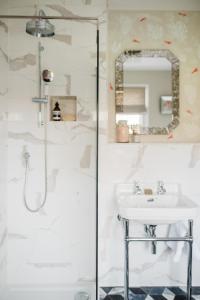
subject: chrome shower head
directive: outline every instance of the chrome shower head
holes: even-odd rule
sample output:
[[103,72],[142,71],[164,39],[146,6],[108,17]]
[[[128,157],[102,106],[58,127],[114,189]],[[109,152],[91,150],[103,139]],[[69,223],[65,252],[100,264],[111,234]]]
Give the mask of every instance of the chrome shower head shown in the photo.
[[54,77],[54,73],[53,72],[48,70],[44,70],[42,73],[42,77],[44,82],[52,82]]
[[43,10],[39,10],[39,15],[37,19],[30,20],[26,25],[26,33],[27,33],[36,37],[50,37],[55,35],[55,29],[54,25],[50,23],[48,19],[42,19],[43,16],[45,16],[45,14]]

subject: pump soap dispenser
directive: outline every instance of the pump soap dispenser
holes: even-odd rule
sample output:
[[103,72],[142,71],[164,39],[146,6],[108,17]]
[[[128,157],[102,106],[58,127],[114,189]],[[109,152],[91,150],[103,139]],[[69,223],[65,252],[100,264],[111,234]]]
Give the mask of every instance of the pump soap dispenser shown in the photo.
[[56,102],[55,105],[55,107],[52,112],[52,120],[55,121],[61,121],[61,110],[59,106],[59,102]]

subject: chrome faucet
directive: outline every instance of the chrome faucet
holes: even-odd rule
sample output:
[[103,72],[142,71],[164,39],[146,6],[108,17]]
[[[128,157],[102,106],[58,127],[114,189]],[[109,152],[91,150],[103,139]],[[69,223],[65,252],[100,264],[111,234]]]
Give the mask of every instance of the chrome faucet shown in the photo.
[[138,182],[135,182],[135,190],[134,190],[136,195],[141,195],[142,194],[142,190],[141,187],[140,187]]
[[158,181],[157,189],[157,193],[158,195],[162,195],[166,193],[166,190],[164,186],[164,182],[162,181]]

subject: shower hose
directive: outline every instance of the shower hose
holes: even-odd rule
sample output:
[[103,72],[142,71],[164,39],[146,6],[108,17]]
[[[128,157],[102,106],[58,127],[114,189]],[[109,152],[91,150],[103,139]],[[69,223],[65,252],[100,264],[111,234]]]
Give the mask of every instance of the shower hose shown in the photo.
[[44,132],[44,183],[45,187],[44,196],[42,201],[39,206],[34,209],[29,206],[27,198],[27,188],[28,184],[29,166],[30,156],[29,152],[26,151],[24,154],[25,164],[25,174],[24,185],[23,194],[24,204],[27,210],[32,213],[36,213],[40,211],[44,206],[46,204],[47,196],[48,183],[47,176],[47,108],[45,103],[44,108],[44,126],[43,124]]

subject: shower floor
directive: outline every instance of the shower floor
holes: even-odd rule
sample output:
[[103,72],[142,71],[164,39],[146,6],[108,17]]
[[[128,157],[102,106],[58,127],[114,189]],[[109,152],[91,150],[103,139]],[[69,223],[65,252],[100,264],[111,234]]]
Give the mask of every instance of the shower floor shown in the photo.
[[95,300],[96,295],[95,290],[95,286],[91,287],[85,286],[80,286],[80,287],[64,289],[61,290],[48,288],[40,290],[38,289],[26,289],[12,288],[6,289],[0,297],[1,300],[74,300],[77,293],[81,291],[87,292],[90,296],[90,300]]

